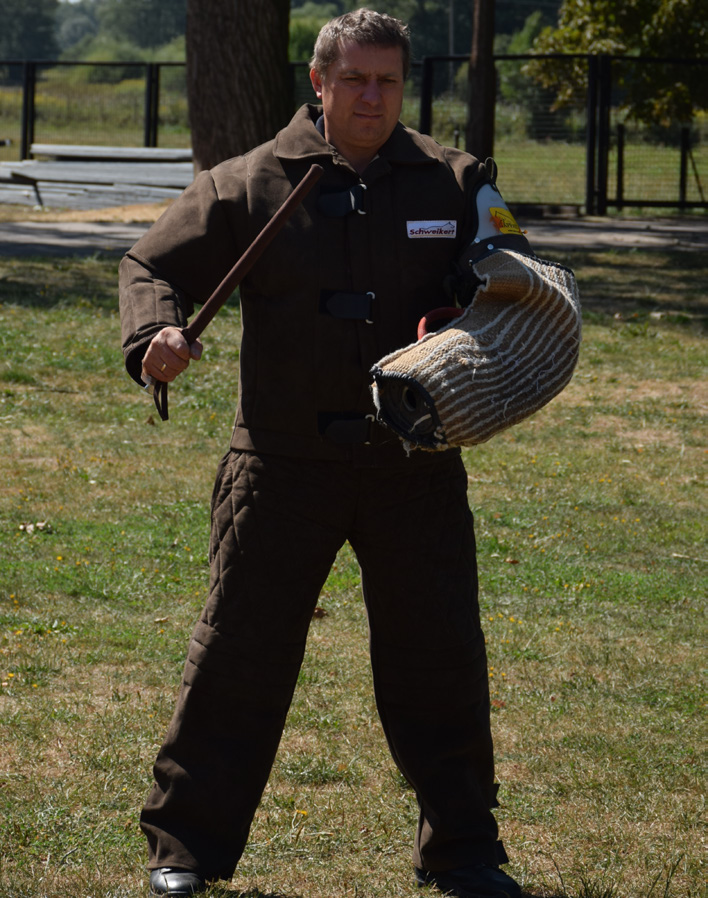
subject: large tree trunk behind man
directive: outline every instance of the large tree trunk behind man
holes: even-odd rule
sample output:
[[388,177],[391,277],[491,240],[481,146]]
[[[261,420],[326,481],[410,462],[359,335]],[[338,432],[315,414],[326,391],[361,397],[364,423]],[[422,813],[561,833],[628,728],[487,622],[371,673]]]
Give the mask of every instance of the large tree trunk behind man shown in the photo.
[[482,160],[493,155],[496,89],[496,75],[494,63],[494,0],[473,0],[472,44],[469,68],[469,78],[468,123],[466,135],[466,150]]
[[187,68],[187,92],[195,172],[210,168],[228,158],[241,154],[274,136],[275,132],[286,124],[293,112],[293,91],[288,56],[288,39],[290,0],[187,0],[186,54]]

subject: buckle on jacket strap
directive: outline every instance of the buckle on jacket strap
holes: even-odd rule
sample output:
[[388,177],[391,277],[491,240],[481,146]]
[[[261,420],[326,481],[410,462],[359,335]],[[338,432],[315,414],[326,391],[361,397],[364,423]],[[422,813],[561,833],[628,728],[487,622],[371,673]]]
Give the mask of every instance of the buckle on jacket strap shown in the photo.
[[322,291],[320,295],[320,312],[327,314],[339,319],[362,320],[369,324],[373,324],[373,314],[372,309],[375,293],[371,291],[364,293],[358,293],[339,291]]
[[371,428],[374,421],[374,415],[363,415],[359,413],[335,412],[318,412],[318,428],[321,435],[326,439],[338,444],[370,444]]

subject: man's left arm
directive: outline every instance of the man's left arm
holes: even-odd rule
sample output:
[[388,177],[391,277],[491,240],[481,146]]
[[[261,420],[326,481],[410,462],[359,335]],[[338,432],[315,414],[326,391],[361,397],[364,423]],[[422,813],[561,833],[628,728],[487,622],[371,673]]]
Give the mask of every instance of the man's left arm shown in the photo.
[[448,285],[461,309],[450,309],[447,323],[430,333],[422,320],[418,341],[383,358],[372,370],[374,398],[380,420],[394,430],[409,446],[437,450],[480,443],[531,415],[567,386],[577,362],[581,332],[580,306],[575,278],[569,268],[537,258],[504,202],[487,167],[486,177],[478,178],[470,193],[470,221],[472,225]]

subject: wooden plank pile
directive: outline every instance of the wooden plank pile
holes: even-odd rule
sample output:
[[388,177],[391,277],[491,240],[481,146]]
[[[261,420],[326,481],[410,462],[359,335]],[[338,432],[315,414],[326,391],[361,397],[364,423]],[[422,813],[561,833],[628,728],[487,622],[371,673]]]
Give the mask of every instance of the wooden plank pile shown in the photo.
[[0,163],[0,202],[35,202],[40,206],[76,208],[96,208],[137,203],[157,202],[177,196],[194,180],[190,149],[130,147],[105,147],[41,144],[33,144],[31,148],[33,159]]

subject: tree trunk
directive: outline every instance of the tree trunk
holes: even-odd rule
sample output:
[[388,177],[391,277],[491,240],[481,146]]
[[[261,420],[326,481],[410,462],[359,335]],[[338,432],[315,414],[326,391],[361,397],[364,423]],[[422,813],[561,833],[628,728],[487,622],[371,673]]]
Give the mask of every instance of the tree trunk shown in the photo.
[[469,71],[468,125],[466,135],[466,149],[482,161],[493,155],[495,103],[496,97],[496,75],[493,52],[494,32],[494,0],[473,0],[472,42]]
[[187,0],[186,50],[187,92],[195,172],[210,168],[224,160],[243,153],[270,138],[287,123],[293,112],[293,86],[288,58],[289,0]]

